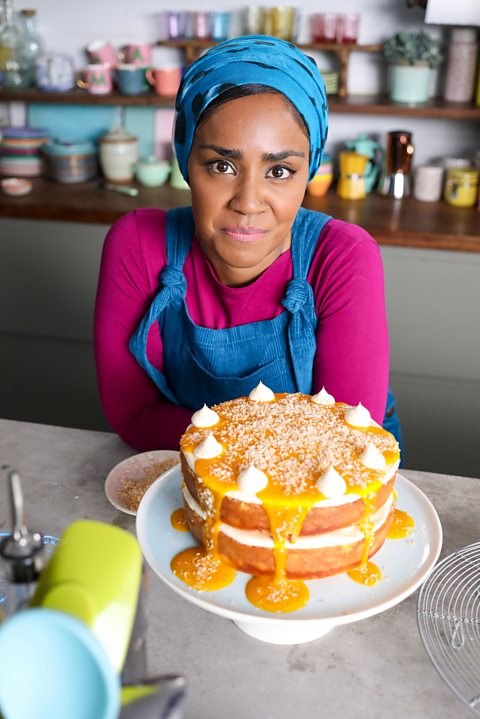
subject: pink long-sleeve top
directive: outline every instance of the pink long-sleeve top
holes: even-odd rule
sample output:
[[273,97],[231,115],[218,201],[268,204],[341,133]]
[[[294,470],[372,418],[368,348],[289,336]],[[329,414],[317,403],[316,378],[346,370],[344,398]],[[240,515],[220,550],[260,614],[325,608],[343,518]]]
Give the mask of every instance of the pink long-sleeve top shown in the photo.
[[[108,422],[121,438],[138,451],[165,448],[177,449],[179,438],[190,421],[192,410],[174,405],[166,399],[130,353],[128,342],[158,291],[159,274],[166,263],[165,212],[154,208],[133,211],[119,219],[108,232],[103,250],[95,309],[94,336],[97,373],[101,402]],[[382,423],[386,404],[389,367],[389,353],[382,264],[379,248],[375,241],[359,226],[332,219],[321,231],[307,278],[313,289],[318,323],[316,333],[317,348],[313,368],[313,391],[317,392],[323,387],[339,401],[355,404],[361,401],[377,422]],[[284,252],[250,285],[238,288],[227,287],[219,281],[194,237],[183,268],[187,283],[186,303],[192,320],[198,325],[210,328],[223,328],[273,318],[284,310],[280,303],[287,283],[292,277],[291,251]],[[158,324],[156,322],[149,333],[147,352],[150,361],[161,370],[164,350]]]

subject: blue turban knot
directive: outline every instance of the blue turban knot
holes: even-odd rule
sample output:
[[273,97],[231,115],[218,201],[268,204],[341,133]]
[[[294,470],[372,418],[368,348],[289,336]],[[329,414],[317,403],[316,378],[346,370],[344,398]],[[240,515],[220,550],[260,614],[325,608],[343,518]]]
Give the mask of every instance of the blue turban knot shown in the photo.
[[198,120],[203,112],[213,100],[231,88],[249,84],[265,85],[281,92],[292,104],[302,117],[309,132],[310,149],[309,166],[309,179],[313,178],[320,164],[326,142],[328,127],[328,115],[326,93],[324,83],[314,60],[303,53],[292,43],[271,36],[255,35],[235,38],[216,45],[187,68],[177,95],[174,139],[175,151],[182,174],[188,181],[188,161]]

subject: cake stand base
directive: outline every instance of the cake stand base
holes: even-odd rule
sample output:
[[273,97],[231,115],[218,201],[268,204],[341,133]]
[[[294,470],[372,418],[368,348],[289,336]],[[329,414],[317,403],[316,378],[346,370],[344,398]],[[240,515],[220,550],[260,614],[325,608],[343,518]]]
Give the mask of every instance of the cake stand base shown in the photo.
[[281,620],[277,622],[273,619],[265,622],[252,622],[232,621],[240,630],[258,640],[273,644],[286,645],[300,644],[309,642],[317,639],[325,635],[333,629],[335,624],[327,621],[298,623]]

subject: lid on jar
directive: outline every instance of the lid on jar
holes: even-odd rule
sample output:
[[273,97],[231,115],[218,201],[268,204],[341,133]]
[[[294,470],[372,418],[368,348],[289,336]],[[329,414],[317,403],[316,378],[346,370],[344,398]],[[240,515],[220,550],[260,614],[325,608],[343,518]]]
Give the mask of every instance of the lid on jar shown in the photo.
[[472,28],[456,28],[451,30],[451,41],[461,43],[476,43],[477,37],[476,30]]
[[448,179],[453,181],[460,182],[477,183],[479,178],[479,171],[475,169],[470,167],[471,168],[450,168],[448,171]]
[[58,140],[49,142],[43,145],[43,151],[48,154],[63,156],[77,154],[89,154],[95,152],[95,144],[89,141],[77,143],[77,142],[63,141]]
[[113,126],[107,133],[100,138],[100,143],[107,143],[130,142],[134,142],[138,139],[132,135],[126,130],[120,126]]

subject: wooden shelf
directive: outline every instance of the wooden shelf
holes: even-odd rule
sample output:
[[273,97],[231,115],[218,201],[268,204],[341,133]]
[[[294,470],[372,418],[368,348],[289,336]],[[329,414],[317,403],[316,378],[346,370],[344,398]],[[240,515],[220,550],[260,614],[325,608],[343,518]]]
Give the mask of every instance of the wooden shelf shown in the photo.
[[353,95],[343,98],[330,95],[328,99],[330,113],[347,114],[363,114],[383,116],[408,117],[431,119],[443,119],[473,121],[480,121],[480,106],[471,104],[449,103],[439,98],[432,99],[424,105],[410,105],[392,102],[388,96],[364,95]]
[[[480,107],[472,104],[464,104],[448,103],[440,99],[431,100],[425,105],[413,106],[394,103],[386,96],[366,95],[351,95],[342,99],[336,95],[328,95],[329,112],[341,114],[362,114],[384,116],[409,117],[474,121],[480,120]],[[169,108],[173,107],[174,102],[173,98],[163,98],[152,91],[140,95],[130,96],[115,92],[104,95],[95,95],[79,89],[61,93],[45,92],[34,88],[26,90],[8,90],[0,89],[0,102],[10,102],[14,101],[32,103],[87,105],[110,105],[160,107]]]
[[115,105],[173,107],[174,98],[164,98],[150,90],[138,95],[128,95],[115,91],[105,94],[94,94],[81,89],[75,89],[64,92],[47,92],[32,88],[21,90],[6,90],[0,88],[0,102],[15,102],[56,104],[91,105]]
[[[371,194],[361,201],[344,201],[333,192],[320,199],[305,195],[304,207],[322,211],[335,217],[362,226],[382,245],[474,252],[480,252],[480,212],[475,208],[468,209],[452,207],[443,202],[433,203],[422,203],[410,198],[395,200]],[[175,190],[168,185],[158,188],[139,187],[139,195],[134,198],[102,189],[97,181],[74,184],[55,183],[44,178],[34,178],[32,194],[14,199],[0,194],[0,217],[58,221],[110,224],[128,211],[142,207],[176,207],[190,204],[190,192]]]

